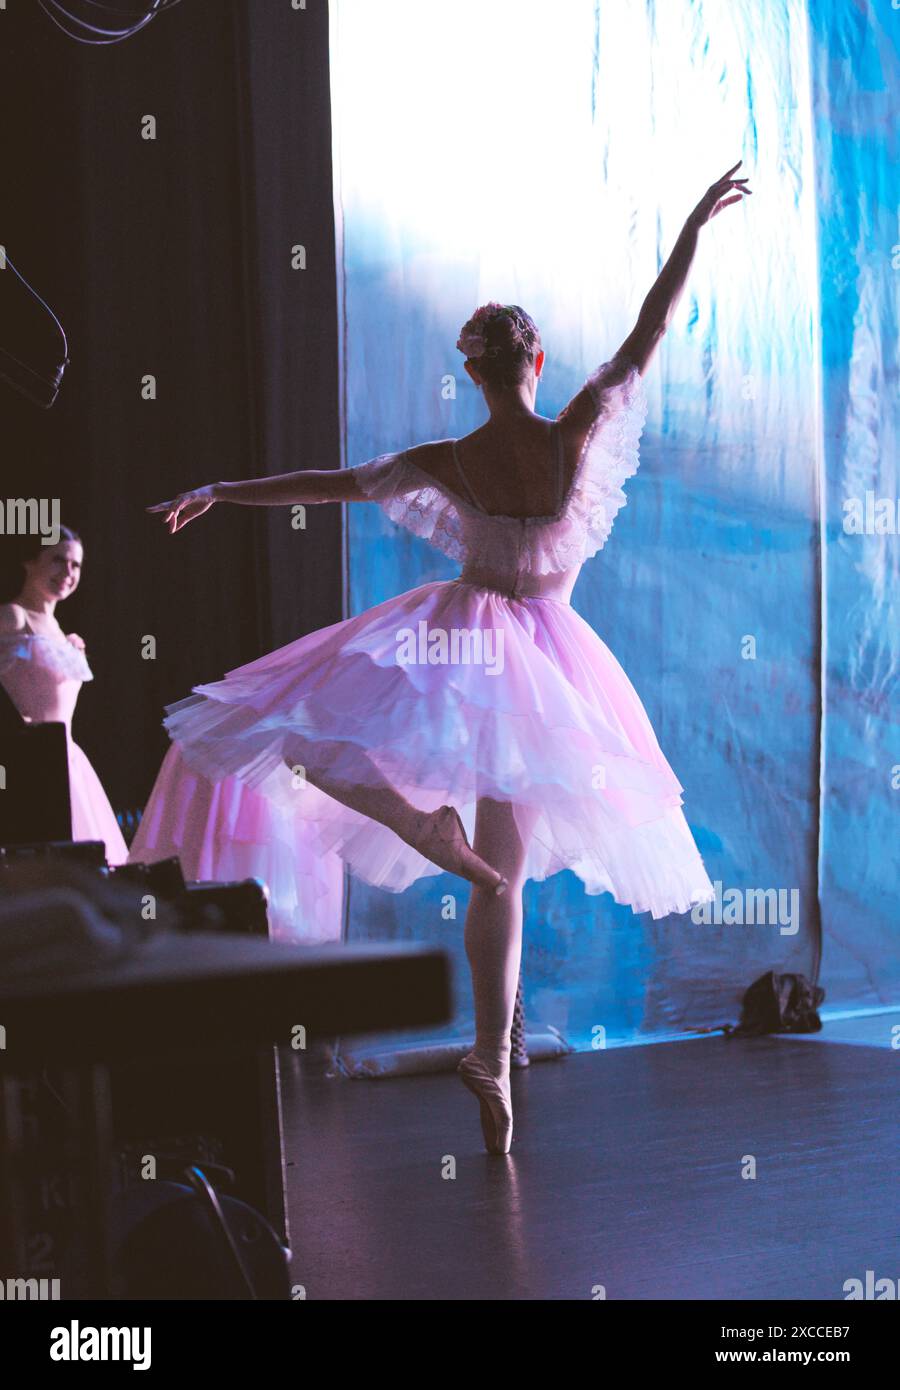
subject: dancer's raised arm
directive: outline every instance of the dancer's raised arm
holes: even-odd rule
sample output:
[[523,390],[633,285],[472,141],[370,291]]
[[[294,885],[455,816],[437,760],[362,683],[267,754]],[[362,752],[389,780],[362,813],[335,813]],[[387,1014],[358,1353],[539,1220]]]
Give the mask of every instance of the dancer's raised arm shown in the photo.
[[179,494],[173,499],[145,508],[149,513],[165,513],[164,519],[171,534],[206,512],[217,502],[270,506],[368,500],[359,491],[351,470],[303,470],[281,475],[238,481],[213,483]]
[[[621,383],[632,363],[643,376],[655,350],[669,325],[684,288],[695,253],[699,229],[727,206],[742,199],[742,194],[751,193],[746,178],[736,179],[732,177],[742,161],[738,162],[709,187],[688,217],[672,251],[657,279],[644,300],[634,328],[609,363],[603,363],[602,386],[614,386]],[[558,417],[578,438],[583,438],[598,414],[597,376],[599,367],[593,375],[593,388],[588,382],[574,395]]]
[[742,200],[743,193],[751,193],[746,178],[736,179],[732,177],[742,161],[741,160],[710,186],[688,217],[672,251],[658,278],[644,300],[635,328],[622,345],[619,352],[633,362],[642,376],[654,351],[669,325],[684,288],[696,250],[699,229],[730,204]]

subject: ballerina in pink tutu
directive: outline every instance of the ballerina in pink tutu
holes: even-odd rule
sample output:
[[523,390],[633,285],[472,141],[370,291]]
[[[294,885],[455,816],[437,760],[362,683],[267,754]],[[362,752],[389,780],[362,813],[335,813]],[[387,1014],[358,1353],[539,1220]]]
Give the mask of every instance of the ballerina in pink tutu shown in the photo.
[[713,889],[682,812],[682,786],[664,757],[639,697],[610,650],[569,604],[582,563],[603,546],[625,498],[621,485],[635,472],[646,407],[641,379],[683,289],[702,224],[748,191],[735,166],[709,189],[691,214],[629,337],[613,357],[594,371],[555,421],[535,414],[533,402],[545,359],[536,325],[518,305],[485,304],[464,327],[458,341],[469,377],[482,389],[491,419],[465,438],[427,443],[341,471],[303,471],[248,481],[214,483],[157,505],[172,533],[222,501],[261,506],[367,501],[462,565],[457,580],[428,583],[251,662],[167,708],[166,726],[187,765],[209,779],[234,778],[279,809],[284,822],[302,826],[307,857],[336,852],[366,882],[399,892],[421,876],[451,870],[472,882],[464,943],[472,972],[476,1026],[475,1048],[460,1064],[461,1077],[478,1098],[487,1150],[508,1153],[512,1134],[509,1070],[510,1037],[521,951],[523,883],[570,868],[591,894],[610,892],[616,901],[659,918],[713,899]]
[[85,655],[85,642],[75,633],[64,634],[55,615],[56,604],[72,595],[79,584],[83,558],[82,544],[78,535],[67,527],[60,527],[60,541],[47,547],[36,537],[23,560],[25,579],[14,601],[0,606],[0,681],[23,718],[32,723],[61,722],[66,726],[72,829],[73,840],[104,841],[108,865],[125,864],[128,852],[109,800],[89,759],[71,735],[71,724],[82,683],[94,679]]

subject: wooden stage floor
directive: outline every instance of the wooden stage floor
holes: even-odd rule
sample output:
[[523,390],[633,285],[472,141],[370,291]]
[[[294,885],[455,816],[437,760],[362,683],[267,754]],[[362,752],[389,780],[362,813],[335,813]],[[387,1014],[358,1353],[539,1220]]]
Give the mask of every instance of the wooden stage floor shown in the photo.
[[711,1038],[576,1054],[513,1074],[516,1133],[508,1159],[483,1153],[476,1102],[453,1074],[373,1081],[327,1078],[312,1058],[284,1057],[285,1134],[294,1280],[312,1300],[592,1300],[599,1285],[610,1300],[842,1300],[847,1278],[900,1277],[897,1235],[898,1146],[896,1054],[889,1049],[829,1043],[812,1047],[786,1038],[736,1039]]

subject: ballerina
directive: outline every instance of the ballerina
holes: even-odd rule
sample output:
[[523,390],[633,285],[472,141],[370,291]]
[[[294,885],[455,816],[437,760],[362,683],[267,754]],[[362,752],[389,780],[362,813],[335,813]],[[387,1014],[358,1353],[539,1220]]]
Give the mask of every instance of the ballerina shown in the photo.
[[0,605],[0,681],[22,717],[29,723],[60,722],[66,727],[72,832],[73,840],[103,841],[108,865],[125,864],[128,852],[117,820],[101,783],[86,754],[71,736],[71,724],[82,683],[93,679],[83,639],[75,633],[64,633],[55,615],[56,604],[72,596],[80,582],[84,550],[79,536],[70,528],[61,527],[59,543],[48,547],[36,536],[26,550],[22,561],[24,576],[14,601]]
[[[509,1078],[510,1037],[521,951],[523,883],[570,868],[590,893],[611,892],[617,901],[658,918],[712,899],[714,891],[682,811],[682,788],[661,750],[639,697],[607,646],[569,604],[582,563],[603,546],[625,498],[621,484],[635,472],[646,407],[641,380],[683,290],[703,224],[751,191],[735,166],[709,188],[689,217],[631,332],[614,356],[595,370],[555,421],[534,413],[535,393],[545,360],[537,326],[520,306],[488,303],[465,324],[457,344],[491,414],[486,424],[462,439],[430,442],[341,471],[307,470],[253,480],[208,484],[151,507],[175,533],[217,504],[283,505],[374,501],[391,518],[462,564],[458,579],[428,583],[245,665],[168,707],[165,725],[187,764],[209,778],[235,777],[293,818],[304,804],[310,854],[334,850],[365,881],[396,891],[444,868],[473,884],[464,929],[475,1004],[476,1040],[458,1071],[479,1100],[485,1145],[491,1153],[509,1153],[513,1123]],[[320,797],[313,815],[303,799],[311,786]]]

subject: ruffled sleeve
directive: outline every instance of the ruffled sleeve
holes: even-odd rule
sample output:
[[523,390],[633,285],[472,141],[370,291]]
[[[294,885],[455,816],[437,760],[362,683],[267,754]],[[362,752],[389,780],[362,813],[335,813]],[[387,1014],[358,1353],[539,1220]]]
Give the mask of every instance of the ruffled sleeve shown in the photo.
[[410,462],[406,452],[383,454],[350,470],[362,492],[381,507],[390,520],[429,542],[459,564],[465,561],[467,553],[460,512],[456,501],[432,479]]
[[23,632],[0,634],[0,675],[10,670],[17,661],[30,662],[61,679],[71,679],[84,682],[94,679],[84,653],[65,639]]
[[647,405],[642,379],[636,365],[621,353],[599,367],[584,382],[595,403],[597,413],[584,444],[563,520],[582,534],[581,559],[589,558],[602,548],[609,536],[616,516],[627,500],[623,487],[626,480],[635,474],[639,465],[639,442],[646,419]]

